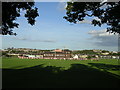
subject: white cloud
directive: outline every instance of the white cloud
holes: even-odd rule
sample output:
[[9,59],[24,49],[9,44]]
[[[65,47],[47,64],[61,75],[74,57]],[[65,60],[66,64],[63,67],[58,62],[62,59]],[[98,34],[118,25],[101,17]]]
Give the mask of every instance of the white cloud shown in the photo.
[[85,20],[77,22],[77,24],[89,24],[93,23],[89,20]]
[[106,32],[106,29],[102,30],[98,30],[100,31],[94,30],[90,31],[87,33],[93,36],[89,39],[94,40],[95,40],[94,44],[98,46],[112,46],[110,47],[114,46],[112,47],[118,47],[118,34],[114,34],[112,33]]
[[107,32],[106,33],[106,29],[102,30],[98,30],[100,31],[95,30],[89,31],[88,34],[90,34],[94,36],[98,35],[99,36],[110,36],[115,34]]

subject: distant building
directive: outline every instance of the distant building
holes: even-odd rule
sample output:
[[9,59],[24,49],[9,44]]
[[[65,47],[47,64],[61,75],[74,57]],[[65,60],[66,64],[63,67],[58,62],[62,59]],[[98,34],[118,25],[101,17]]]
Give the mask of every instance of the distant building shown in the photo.
[[34,59],[32,58],[36,59],[34,58],[47,59],[69,59],[73,56],[71,55],[72,53],[70,52],[73,52],[67,49],[62,50],[60,49],[54,49],[56,50],[48,51],[38,54],[30,54],[32,55],[28,54],[23,54],[20,56],[18,57],[21,58],[21,57],[24,58],[24,57],[29,59],[30,58]]
[[53,58],[60,59],[64,59],[65,58],[66,59],[71,58],[71,51],[70,50],[66,50],[56,49],[50,52],[46,52],[43,54],[43,58],[50,59],[55,59]]
[[53,52],[62,52],[62,50],[60,49],[57,49],[53,50]]
[[35,55],[24,55],[30,57],[31,58],[35,58]]
[[79,55],[80,58],[87,58],[89,56],[87,55]]
[[109,53],[107,52],[105,53],[100,53],[103,55],[109,55]]
[[8,55],[17,56],[21,55],[20,54],[8,53]]
[[117,51],[113,51],[112,53],[119,53]]
[[[34,59],[38,58],[36,59],[68,59],[73,60],[71,59],[75,60],[73,59],[78,60],[88,60],[90,56],[91,57],[93,58],[91,59],[119,59],[120,57],[119,55],[110,55],[110,52],[105,52],[107,51],[102,52],[102,50],[93,50],[94,52],[98,52],[96,53],[87,53],[87,51],[84,53],[79,52],[81,53],[72,53],[74,52],[68,49],[61,49],[47,50],[43,50],[31,49],[21,48],[17,48],[19,49],[15,49],[19,51],[20,49],[20,51],[22,50],[25,52],[13,53],[9,53],[7,54],[12,55],[16,56],[15,55],[19,57],[19,58],[23,57],[22,58]],[[91,52],[90,49],[88,52],[90,51]]]
[[101,53],[103,51],[101,50],[93,49],[94,52]]
[[72,59],[78,59],[79,58],[78,55],[76,55],[72,57],[74,58]]
[[100,55],[99,57],[102,59],[112,59],[112,56],[108,55]]

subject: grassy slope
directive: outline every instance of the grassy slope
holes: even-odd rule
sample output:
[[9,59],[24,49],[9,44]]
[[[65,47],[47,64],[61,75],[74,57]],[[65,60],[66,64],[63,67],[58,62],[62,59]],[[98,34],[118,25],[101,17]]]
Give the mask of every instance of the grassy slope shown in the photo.
[[3,87],[13,87],[12,84],[15,87],[117,87],[117,80],[119,80],[119,75],[118,77],[120,71],[117,60],[104,60],[94,61],[88,60],[84,61],[70,60],[47,60],[31,59],[27,59],[9,58],[3,58],[2,62],[3,74]]

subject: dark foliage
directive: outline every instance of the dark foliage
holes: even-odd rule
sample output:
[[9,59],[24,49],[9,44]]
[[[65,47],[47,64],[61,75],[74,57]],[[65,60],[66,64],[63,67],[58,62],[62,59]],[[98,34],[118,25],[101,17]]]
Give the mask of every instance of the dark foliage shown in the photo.
[[19,24],[15,22],[18,17],[20,17],[20,13],[21,11],[25,11],[25,15],[24,15],[27,19],[29,24],[34,25],[35,23],[35,19],[38,15],[39,17],[38,12],[38,8],[34,7],[34,2],[2,2],[2,28],[1,26],[2,30],[2,35],[16,35],[16,33],[13,33],[13,28],[16,28],[14,27],[18,28]]
[[73,54],[84,54],[93,55],[97,55],[99,53],[92,51],[94,50],[79,50],[77,51],[73,51]]
[[64,16],[65,19],[71,23],[76,23],[80,21],[82,21],[86,18],[84,17],[96,17],[100,20],[93,19],[92,22],[92,23],[95,27],[96,25],[100,26],[104,24],[107,24],[108,25],[107,30],[107,31],[112,33],[116,33],[120,34],[120,2],[103,2],[105,3],[97,2],[68,2],[67,4],[66,11],[67,9],[66,15],[68,16]]

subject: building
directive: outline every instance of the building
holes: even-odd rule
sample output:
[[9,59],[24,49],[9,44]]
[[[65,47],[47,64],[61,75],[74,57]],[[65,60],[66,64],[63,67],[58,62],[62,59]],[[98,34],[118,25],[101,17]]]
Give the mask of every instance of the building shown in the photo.
[[74,58],[72,59],[78,59],[79,58],[78,55],[76,55],[72,57]]
[[34,59],[38,58],[39,59],[69,59],[73,56],[71,55],[72,53],[73,52],[67,49],[62,50],[60,49],[55,49],[55,50],[43,52],[44,53],[34,54],[23,54],[19,55],[19,58],[23,58]]
[[109,53],[107,52],[103,53],[100,54],[104,55],[109,55]]
[[82,54],[78,56],[81,58],[87,58],[89,56],[87,55],[82,55]]
[[53,50],[53,52],[62,52],[62,50],[60,49],[57,49]]
[[60,49],[56,49],[54,50],[49,52],[45,52],[43,55],[43,58],[46,59],[67,59],[71,58],[71,51],[67,49],[62,50]]

